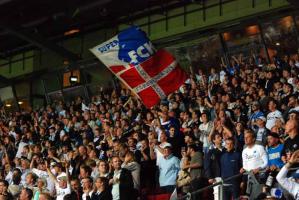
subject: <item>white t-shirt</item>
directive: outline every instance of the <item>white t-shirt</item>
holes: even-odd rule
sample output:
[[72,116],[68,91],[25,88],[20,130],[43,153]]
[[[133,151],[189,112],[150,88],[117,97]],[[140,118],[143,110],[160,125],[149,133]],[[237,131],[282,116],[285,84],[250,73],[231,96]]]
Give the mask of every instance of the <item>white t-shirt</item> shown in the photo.
[[295,111],[299,112],[299,106],[292,108],[288,111],[290,112]]
[[275,110],[275,111],[269,113],[267,116],[266,128],[269,130],[271,130],[271,129],[275,124],[276,120],[279,119],[283,121],[283,118],[281,112],[279,110]]
[[210,143],[208,139],[210,132],[212,128],[212,126],[211,122],[209,122],[205,124],[203,123],[199,125],[199,129],[201,132],[200,137],[200,141],[203,142],[203,147],[209,147],[210,145]]
[[256,141],[261,142],[262,142],[264,136],[265,130],[266,132],[265,128],[260,128],[257,130],[256,137]]
[[63,200],[64,196],[71,193],[71,188],[69,184],[67,184],[67,187],[63,189],[59,187],[59,183],[55,183],[56,195],[56,197],[57,195],[56,200]]
[[[82,196],[82,200],[86,200],[86,196],[87,197],[85,192]],[[89,195],[90,199],[91,198],[93,191],[94,190],[91,190],[88,195]]]
[[263,146],[256,144],[254,144],[251,148],[247,147],[242,151],[243,168],[247,171],[250,171],[254,169],[260,168],[262,169],[266,167],[268,162],[267,154]]
[[[113,184],[111,193],[112,193],[113,200],[119,200],[120,198],[119,183],[120,182],[116,183]],[[120,178],[121,170],[117,171],[114,171],[114,174],[113,179],[117,179],[119,180]]]
[[224,70],[222,70],[221,72],[220,70],[219,76],[220,74],[220,79],[221,83],[224,81],[225,77],[226,74]]

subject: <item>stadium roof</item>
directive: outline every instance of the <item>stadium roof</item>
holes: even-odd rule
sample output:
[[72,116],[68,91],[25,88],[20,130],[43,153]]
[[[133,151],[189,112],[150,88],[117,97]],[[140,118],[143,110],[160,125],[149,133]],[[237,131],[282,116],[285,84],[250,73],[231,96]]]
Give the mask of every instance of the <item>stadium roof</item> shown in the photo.
[[58,52],[64,55],[72,60],[76,60],[76,56],[54,43],[60,40],[76,35],[100,29],[104,27],[115,26],[118,22],[127,23],[135,18],[145,16],[154,12],[158,12],[163,13],[163,10],[170,8],[178,7],[191,2],[191,0],[28,0],[24,1],[18,0],[0,0],[0,58],[6,57],[17,52],[23,51],[24,49],[34,47],[49,48]]

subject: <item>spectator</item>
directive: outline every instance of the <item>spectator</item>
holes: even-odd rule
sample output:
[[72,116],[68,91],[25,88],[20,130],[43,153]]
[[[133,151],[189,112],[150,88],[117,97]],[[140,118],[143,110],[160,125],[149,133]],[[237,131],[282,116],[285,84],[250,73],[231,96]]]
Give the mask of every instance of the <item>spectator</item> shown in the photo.
[[23,188],[20,194],[19,199],[20,200],[31,200],[33,196],[33,193],[31,189],[27,188]]
[[[7,181],[3,180],[0,180],[0,194],[5,196],[9,199],[13,199],[13,196],[12,195],[8,190],[9,185]],[[32,198],[32,193],[31,196]]]
[[279,143],[279,136],[277,133],[270,132],[267,136],[268,145],[266,151],[267,149],[268,161],[268,166],[270,170],[275,172],[282,168],[283,164],[282,159],[281,161],[282,156],[282,152],[284,145]]
[[63,200],[64,196],[68,194],[71,194],[71,189],[68,176],[68,168],[66,168],[66,174],[61,173],[57,178],[53,175],[52,171],[47,167],[47,171],[49,176],[54,183],[55,184],[55,188],[56,192],[57,200]]
[[299,150],[298,150],[294,152],[290,158],[287,164],[281,169],[276,178],[279,184],[285,189],[296,199],[298,198],[299,192],[299,185],[297,182],[290,180],[287,178],[287,174],[291,166],[296,163],[299,163]]
[[81,186],[80,181],[78,178],[73,178],[73,180],[72,178],[70,182],[71,186],[71,193],[72,199],[78,200],[82,200],[83,191]]
[[104,177],[108,178],[109,176],[108,167],[109,169],[108,163],[104,160],[100,160],[98,163],[98,176],[100,177]]
[[242,174],[245,171],[249,172],[250,171],[251,171],[255,174],[259,173],[259,172],[267,167],[268,161],[267,154],[263,146],[256,144],[255,143],[255,137],[254,133],[250,130],[246,130],[244,138],[245,138],[245,143],[246,147],[243,151],[242,154],[243,166],[240,170]]
[[200,136],[200,140],[203,144],[203,151],[205,154],[207,153],[210,146],[211,145],[209,141],[209,137],[211,133],[211,131],[213,127],[213,123],[210,121],[207,113],[203,112],[200,119],[202,123],[199,126]]
[[174,190],[176,186],[176,181],[178,173],[180,169],[180,162],[178,158],[172,155],[171,146],[170,144],[166,145],[165,144],[163,151],[163,157],[159,160],[158,164],[159,170],[159,182],[161,190],[167,193],[172,193]]
[[289,136],[286,140],[284,144],[284,146],[282,154],[282,160],[286,163],[290,158],[292,153],[299,149],[299,142],[298,125],[298,121],[294,120],[295,119],[291,119],[289,120],[288,120],[285,126],[285,133]]
[[134,188],[136,191],[137,196],[140,188],[140,166],[136,161],[134,153],[130,151],[130,152],[127,153],[121,167],[126,169],[130,171],[131,172],[134,184]]
[[257,127],[257,129],[255,129],[256,140],[256,144],[263,145],[263,146],[266,145],[267,139],[267,133],[269,132],[266,128],[265,126],[266,122],[266,118],[262,116],[261,116],[256,119],[256,123],[255,123]]
[[269,112],[267,116],[267,120],[266,127],[270,131],[275,124],[277,120],[281,120],[284,121],[282,115],[282,113],[278,110],[277,109],[277,104],[274,100],[270,100],[268,103],[268,106]]
[[[110,178],[109,183],[112,187],[112,199],[115,200],[133,200],[137,198],[134,195],[134,185],[132,176],[130,171],[121,167],[121,162],[120,157],[116,156],[112,158],[112,166],[114,170],[110,175],[111,179]],[[126,195],[128,194],[133,194],[131,195]]]
[[83,191],[82,200],[90,200],[92,196],[93,192],[93,181],[91,177],[87,177],[82,179]]
[[[242,166],[242,160],[241,155],[239,152],[235,151],[234,144],[235,140],[233,138],[229,138],[225,140],[225,152],[222,154],[220,162],[221,170],[221,176],[223,180],[238,174]],[[223,199],[226,200],[234,199],[238,199],[240,195],[240,183],[239,179],[233,179],[224,183],[228,185],[229,186],[224,186],[224,192]]]
[[257,118],[264,116],[263,112],[260,109],[260,104],[257,102],[253,102],[251,105],[251,113],[252,113],[249,118],[248,124],[251,129],[256,129],[255,123]]
[[214,132],[211,137],[211,138],[213,145],[209,150],[206,156],[205,155],[204,168],[204,172],[205,176],[209,179],[209,183],[213,183],[214,182],[214,178],[219,177],[221,177],[221,171],[220,162],[221,156],[223,152],[222,143],[222,136],[220,133],[216,132]]
[[111,193],[108,188],[109,187],[108,183],[108,179],[104,177],[97,177],[95,183],[95,189],[92,195],[91,200],[112,200],[112,196]]

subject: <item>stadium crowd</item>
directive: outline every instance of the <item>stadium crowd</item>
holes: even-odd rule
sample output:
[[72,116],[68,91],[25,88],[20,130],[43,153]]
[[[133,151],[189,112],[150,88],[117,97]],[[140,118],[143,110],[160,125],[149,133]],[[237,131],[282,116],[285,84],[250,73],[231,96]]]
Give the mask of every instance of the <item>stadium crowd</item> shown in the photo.
[[[298,160],[299,138],[298,130],[299,108],[299,62],[298,55],[276,57],[271,65],[266,64],[262,58],[232,56],[229,66],[222,64],[220,69],[211,68],[208,74],[200,70],[191,74],[189,80],[178,90],[162,100],[160,104],[150,109],[146,109],[141,102],[126,89],[114,90],[103,90],[97,95],[92,97],[91,102],[84,102],[80,96],[72,102],[56,102],[41,109],[16,112],[5,112],[2,107],[0,125],[1,144],[0,149],[1,168],[0,172],[0,199],[41,200],[55,199],[60,200],[123,200],[146,199],[151,193],[172,193],[176,187],[179,196],[236,175],[236,178],[224,182],[223,192],[225,200],[237,199],[241,196],[247,195],[252,199],[278,198],[299,199],[298,185],[295,181],[299,176],[294,169]],[[214,186],[214,193],[211,189],[200,193],[192,194],[193,199],[217,199],[218,186]]]

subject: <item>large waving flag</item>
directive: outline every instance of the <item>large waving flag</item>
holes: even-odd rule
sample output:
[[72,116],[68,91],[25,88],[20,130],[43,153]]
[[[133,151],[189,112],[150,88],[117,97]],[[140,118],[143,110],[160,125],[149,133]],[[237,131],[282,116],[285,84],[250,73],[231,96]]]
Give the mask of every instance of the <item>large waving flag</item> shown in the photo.
[[144,32],[137,27],[133,26],[121,32],[117,35],[109,40],[91,49],[91,52],[103,62],[112,73],[113,73],[142,100],[145,106],[149,108],[155,105],[162,99],[179,88],[184,83],[187,78],[186,73],[181,69],[173,56],[163,49],[157,51],[149,40]]

